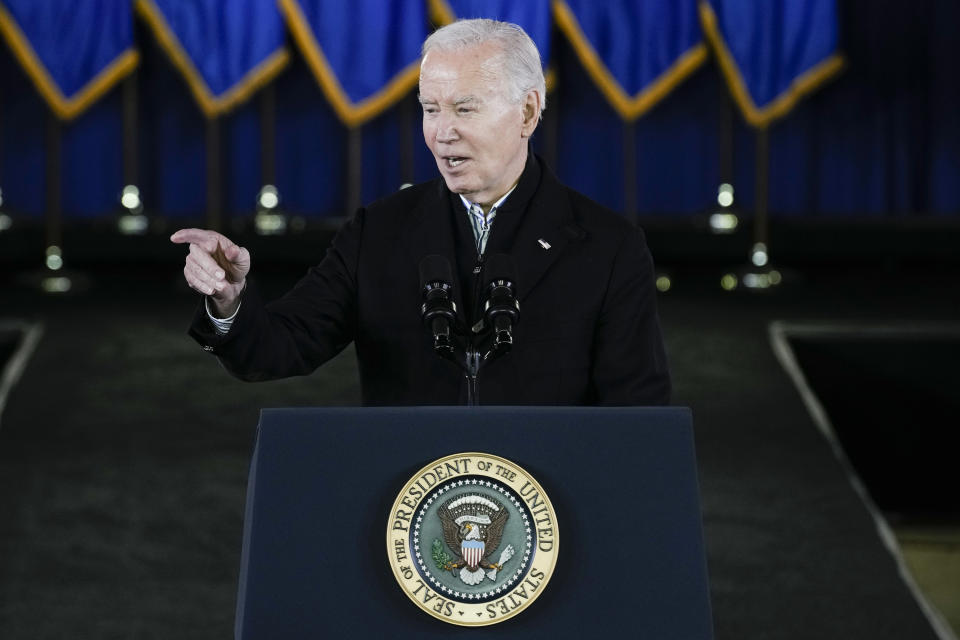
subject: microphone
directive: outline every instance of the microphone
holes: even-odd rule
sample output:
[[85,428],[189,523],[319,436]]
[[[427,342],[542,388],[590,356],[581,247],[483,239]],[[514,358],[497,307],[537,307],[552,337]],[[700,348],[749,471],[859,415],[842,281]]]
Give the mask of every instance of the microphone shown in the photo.
[[454,358],[454,347],[451,334],[451,326],[456,324],[456,308],[451,296],[453,279],[451,265],[445,257],[438,255],[428,255],[422,259],[419,266],[420,284],[423,300],[421,311],[423,321],[430,329],[433,341],[433,347],[437,354],[446,358]]
[[485,263],[483,289],[486,295],[484,311],[487,322],[493,329],[493,343],[490,351],[496,356],[503,355],[511,350],[513,343],[513,326],[519,322],[519,304],[516,298],[516,266],[514,260],[507,254],[492,254]]

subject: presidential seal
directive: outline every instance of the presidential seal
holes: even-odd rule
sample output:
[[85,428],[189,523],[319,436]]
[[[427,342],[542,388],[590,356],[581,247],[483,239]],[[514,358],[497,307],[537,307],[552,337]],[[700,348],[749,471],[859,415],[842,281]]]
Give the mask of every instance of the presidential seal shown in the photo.
[[441,458],[422,468],[407,482],[393,504],[387,528],[387,554],[393,573],[405,594],[427,613],[448,623],[466,626],[480,626],[498,623],[520,613],[538,597],[548,583],[555,567],[559,543],[556,516],[548,497],[533,477],[513,462],[486,453],[460,453]]

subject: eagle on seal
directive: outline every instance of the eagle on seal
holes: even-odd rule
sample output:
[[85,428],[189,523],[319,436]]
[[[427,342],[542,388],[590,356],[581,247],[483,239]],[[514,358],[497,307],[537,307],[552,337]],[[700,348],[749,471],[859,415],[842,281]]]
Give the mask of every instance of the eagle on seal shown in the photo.
[[485,576],[493,581],[504,563],[513,556],[513,547],[509,544],[502,552],[498,562],[493,563],[490,558],[498,549],[509,514],[503,504],[493,498],[475,493],[457,495],[439,506],[438,515],[441,521],[444,540],[456,557],[442,568],[456,573],[458,568],[460,580],[469,585],[476,585],[482,582]]

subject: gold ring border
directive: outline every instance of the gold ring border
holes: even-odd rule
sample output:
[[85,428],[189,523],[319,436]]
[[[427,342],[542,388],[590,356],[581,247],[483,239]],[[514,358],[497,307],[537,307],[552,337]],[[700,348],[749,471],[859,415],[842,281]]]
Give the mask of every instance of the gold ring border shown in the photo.
[[[556,512],[548,496],[539,483],[526,469],[512,461],[497,455],[483,452],[460,452],[442,457],[427,464],[414,473],[404,484],[393,504],[387,517],[386,549],[388,562],[402,592],[421,610],[444,623],[468,627],[476,627],[489,626],[503,622],[526,610],[539,596],[548,584],[554,572],[559,554],[559,529]],[[402,576],[398,572],[394,557],[393,536],[391,536],[393,516],[401,505],[401,500],[415,481],[424,473],[452,459],[478,456],[503,462],[522,474],[535,488],[546,503],[552,520],[554,545],[550,553],[549,567],[545,571],[545,577],[539,586],[523,604],[511,612],[493,620],[477,622],[464,622],[445,617],[427,607],[405,588]],[[463,475],[483,475],[503,481],[503,479],[480,471]],[[403,537],[409,539],[409,533]],[[459,604],[466,604],[446,599]],[[519,491],[515,492],[520,497]]]

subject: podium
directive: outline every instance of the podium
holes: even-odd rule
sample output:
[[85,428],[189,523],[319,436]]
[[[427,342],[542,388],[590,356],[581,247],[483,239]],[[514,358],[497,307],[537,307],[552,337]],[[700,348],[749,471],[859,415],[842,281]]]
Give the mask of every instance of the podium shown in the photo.
[[[690,410],[679,408],[414,407],[345,409],[263,409],[248,484],[235,634],[241,640],[329,638],[519,638],[616,637],[696,640],[713,638]],[[537,479],[554,506],[560,543],[554,572],[539,598],[517,616],[488,627],[458,627],[430,617],[411,602],[393,577],[384,543],[392,505],[399,491],[417,470],[436,459],[459,452],[484,452],[513,461]]]

